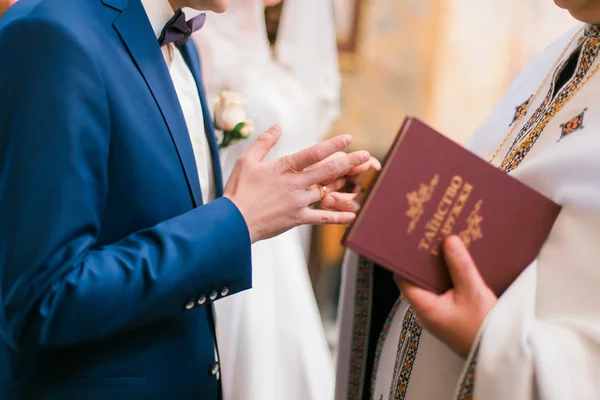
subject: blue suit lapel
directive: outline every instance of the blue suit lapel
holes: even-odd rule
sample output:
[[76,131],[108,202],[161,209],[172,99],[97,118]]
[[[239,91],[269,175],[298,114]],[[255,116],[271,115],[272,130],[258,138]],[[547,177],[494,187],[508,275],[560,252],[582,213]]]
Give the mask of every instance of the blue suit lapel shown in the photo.
[[212,115],[208,106],[202,78],[199,55],[193,42],[190,39],[180,50],[185,60],[195,79],[199,95],[201,102],[204,120],[204,126],[207,139],[210,145],[212,155],[214,176],[216,196],[220,198],[223,194],[223,182],[221,165],[218,144],[216,138],[214,125]]
[[114,26],[125,44],[147,84],[160,110],[174,142],[195,206],[202,205],[202,197],[197,168],[189,135],[181,107],[167,67],[157,41],[153,40],[154,34],[142,5],[139,0],[131,0],[122,5],[126,1],[104,0],[110,5],[118,9],[122,8],[120,16],[114,21]]

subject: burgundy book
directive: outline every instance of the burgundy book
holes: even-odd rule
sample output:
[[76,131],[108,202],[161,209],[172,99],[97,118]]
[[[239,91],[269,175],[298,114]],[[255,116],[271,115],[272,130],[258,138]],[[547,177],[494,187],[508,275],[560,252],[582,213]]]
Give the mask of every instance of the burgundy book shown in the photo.
[[407,118],[389,152],[380,173],[368,175],[363,183],[360,202],[363,206],[354,223],[347,231],[343,241],[344,245],[411,282],[434,292],[442,293],[451,288],[452,284],[442,254],[443,239],[452,234],[459,235],[468,247],[486,283],[499,297],[537,256],[560,211],[559,205],[442,135],[415,118]]

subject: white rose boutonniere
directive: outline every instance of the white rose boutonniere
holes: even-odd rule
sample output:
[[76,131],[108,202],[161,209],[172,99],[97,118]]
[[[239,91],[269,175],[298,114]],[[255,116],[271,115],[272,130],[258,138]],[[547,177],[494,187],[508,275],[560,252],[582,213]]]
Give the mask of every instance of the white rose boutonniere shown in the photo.
[[253,122],[247,119],[246,113],[244,107],[246,103],[243,97],[238,93],[227,91],[223,91],[217,100],[214,107],[214,118],[215,128],[223,132],[223,137],[219,146],[222,149],[226,147],[235,141],[246,139],[254,132],[254,126]]

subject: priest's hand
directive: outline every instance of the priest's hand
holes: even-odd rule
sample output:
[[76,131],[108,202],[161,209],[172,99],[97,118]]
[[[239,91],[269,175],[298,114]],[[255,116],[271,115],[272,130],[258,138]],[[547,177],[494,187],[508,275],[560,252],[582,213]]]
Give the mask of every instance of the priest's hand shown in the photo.
[[467,357],[482,324],[486,317],[497,301],[496,296],[484,282],[471,257],[466,247],[460,238],[454,236],[446,239],[444,246],[444,254],[454,286],[452,289],[441,295],[436,294],[409,283],[396,277],[396,281],[401,291],[413,307],[424,327],[431,333],[462,357]]
[[[309,207],[321,200],[327,191],[339,189],[344,183],[343,177],[354,168],[367,162],[370,157],[368,152],[360,151],[333,158],[325,162],[320,162],[331,155],[344,149],[351,143],[352,139],[349,135],[339,136],[291,155],[272,161],[263,161],[266,156],[279,140],[282,130],[275,126],[259,136],[254,144],[238,159],[224,190],[224,196],[228,198],[238,207],[246,222],[253,242],[270,238],[301,224],[349,224],[354,220],[355,214],[351,212],[340,212],[333,210],[317,210]],[[321,182],[331,182],[324,188]]]

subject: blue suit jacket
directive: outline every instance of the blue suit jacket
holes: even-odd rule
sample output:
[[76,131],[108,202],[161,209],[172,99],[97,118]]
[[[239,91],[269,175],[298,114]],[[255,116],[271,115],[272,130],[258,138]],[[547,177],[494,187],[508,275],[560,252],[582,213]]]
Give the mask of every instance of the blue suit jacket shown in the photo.
[[[219,391],[218,374],[213,376],[215,335],[211,307],[211,301],[251,287],[250,237],[243,217],[233,203],[224,197],[203,206],[193,152],[184,118],[165,63],[140,0],[20,0],[0,21],[0,303],[0,399],[216,399]],[[204,110],[204,120],[213,153],[218,193],[222,193],[218,151],[201,81],[198,56],[191,41],[182,51],[194,74]]]

